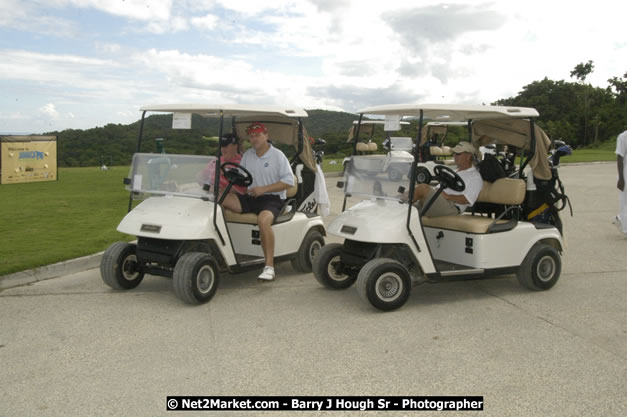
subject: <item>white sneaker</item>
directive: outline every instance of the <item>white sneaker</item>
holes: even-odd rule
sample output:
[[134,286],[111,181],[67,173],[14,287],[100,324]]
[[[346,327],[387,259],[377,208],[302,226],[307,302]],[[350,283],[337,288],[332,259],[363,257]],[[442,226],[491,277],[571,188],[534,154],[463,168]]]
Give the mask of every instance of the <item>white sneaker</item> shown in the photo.
[[265,266],[262,272],[258,277],[258,280],[271,281],[273,281],[275,277],[275,273],[274,268],[269,266]]
[[616,215],[612,221],[612,224],[614,224],[619,232],[621,233],[625,233],[623,231],[622,223],[617,215]]

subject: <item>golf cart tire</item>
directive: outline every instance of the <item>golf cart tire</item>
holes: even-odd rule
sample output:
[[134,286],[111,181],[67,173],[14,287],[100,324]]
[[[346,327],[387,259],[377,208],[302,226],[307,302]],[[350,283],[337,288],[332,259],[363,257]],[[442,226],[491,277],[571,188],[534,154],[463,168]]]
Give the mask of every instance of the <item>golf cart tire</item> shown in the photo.
[[100,267],[101,276],[104,282],[110,287],[117,290],[126,290],[135,288],[140,284],[144,277],[144,273],[133,269],[138,262],[136,255],[136,245],[125,242],[115,242],[107,248],[102,257]]
[[539,242],[535,244],[527,254],[517,272],[517,277],[521,285],[527,289],[539,291],[543,290],[547,290],[554,286],[560,277],[561,269],[561,258],[558,251],[553,247]]
[[424,167],[418,167],[416,171],[416,182],[419,184],[430,184],[432,178],[430,173],[428,169]]
[[304,273],[307,273],[312,271],[313,260],[318,252],[324,247],[325,243],[324,238],[320,232],[316,230],[310,230],[306,235],[301,244],[295,258],[291,259],[291,264],[296,271]]
[[216,293],[219,283],[219,270],[216,261],[210,256],[204,253],[196,252],[189,252],[182,255],[179,259],[174,268],[173,275],[173,289],[178,298],[189,304],[200,304],[208,302]]
[[377,258],[366,263],[358,274],[357,283],[357,291],[362,300],[369,303],[376,308],[385,311],[395,310],[405,304],[411,292],[411,280],[409,272],[402,264],[395,260],[387,258]]
[[357,274],[339,274],[332,264],[341,264],[340,256],[342,251],[343,245],[338,243],[331,243],[322,247],[313,261],[313,272],[314,276],[319,283],[325,287],[331,289],[346,289],[353,285],[357,278]]
[[389,180],[394,181],[400,181],[402,178],[403,174],[398,170],[394,168],[390,168],[388,171],[388,176]]

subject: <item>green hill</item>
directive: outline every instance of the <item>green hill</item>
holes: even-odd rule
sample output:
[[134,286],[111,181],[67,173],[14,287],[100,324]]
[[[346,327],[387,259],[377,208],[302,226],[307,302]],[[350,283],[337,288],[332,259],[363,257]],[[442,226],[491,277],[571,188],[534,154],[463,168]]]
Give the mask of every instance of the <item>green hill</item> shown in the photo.
[[[84,130],[72,129],[45,133],[48,135],[56,135],[58,142],[58,164],[62,167],[89,166],[98,166],[104,163],[108,165],[127,165],[136,150],[140,127],[140,120],[127,125],[113,124]],[[172,115],[157,114],[146,117],[144,125],[143,139],[141,152],[156,152],[155,138],[164,138],[166,153],[201,154],[215,154],[215,145],[203,139],[203,136],[218,136],[218,119],[208,119],[193,114],[192,130],[171,130]],[[321,137],[328,141],[334,153],[344,145],[348,130],[357,116],[349,113],[320,110],[308,110],[309,118],[305,119],[305,125],[309,135],[315,137]],[[225,125],[229,126],[230,122],[226,120]]]
[[309,117],[305,121],[305,126],[310,136],[317,137],[324,137],[325,135],[342,134],[345,140],[353,120],[358,120],[358,115],[343,112],[320,110],[307,110]]

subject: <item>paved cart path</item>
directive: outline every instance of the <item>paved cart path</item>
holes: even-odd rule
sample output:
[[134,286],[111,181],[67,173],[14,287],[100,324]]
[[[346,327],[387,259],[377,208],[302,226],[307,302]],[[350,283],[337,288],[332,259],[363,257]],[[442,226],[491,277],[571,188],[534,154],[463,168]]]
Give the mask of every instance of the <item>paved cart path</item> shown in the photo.
[[[615,166],[611,164],[564,166],[560,171],[575,210],[575,217],[563,217],[567,239],[562,278],[550,292],[531,292],[521,288],[515,277],[415,286],[408,302],[398,312],[380,313],[361,301],[353,288],[343,291],[324,290],[310,274],[295,274],[289,263],[278,265],[276,282],[258,285],[255,272],[224,277],[216,296],[209,304],[193,307],[182,304],[172,293],[170,279],[148,276],[137,289],[123,293],[112,291],[102,283],[96,268],[0,292],[0,405],[0,416],[127,416],[192,415],[165,411],[166,395],[482,395],[485,399],[484,411],[472,415],[499,416],[626,416],[627,324],[627,243],[609,222],[617,208],[617,196],[613,187]],[[341,209],[341,196],[333,186],[338,178],[328,178],[334,215]],[[360,412],[303,412],[298,415],[357,416]],[[294,415],[290,412],[234,413],[226,415]],[[403,416],[410,412],[372,412],[367,415]],[[220,413],[200,412],[193,415],[224,415]],[[438,415],[442,413],[420,412],[420,416]]]

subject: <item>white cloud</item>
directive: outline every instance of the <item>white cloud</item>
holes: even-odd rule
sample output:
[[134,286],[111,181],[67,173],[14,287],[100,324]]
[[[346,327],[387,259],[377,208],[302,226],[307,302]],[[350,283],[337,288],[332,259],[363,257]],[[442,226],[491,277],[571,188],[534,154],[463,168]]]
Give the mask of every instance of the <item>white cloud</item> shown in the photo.
[[[352,111],[365,105],[413,101],[482,103],[513,96],[527,84],[545,77],[569,80],[569,73],[579,62],[595,61],[595,70],[588,79],[594,85],[606,87],[608,77],[623,75],[627,67],[627,51],[621,14],[614,12],[617,3],[599,0],[592,9],[538,0],[530,0],[521,8],[509,2],[458,0],[446,1],[404,0],[270,0],[262,2],[255,0],[36,0],[29,1],[0,0],[0,27],[15,30],[20,50],[0,49],[0,88],[17,99],[22,107],[9,110],[27,115],[26,101],[33,110],[47,102],[63,110],[57,117],[75,125],[97,119],[101,125],[119,120],[134,120],[138,105],[172,101],[286,103],[312,108],[342,109]],[[76,18],[84,9],[110,15],[99,24],[82,33],[85,22]],[[33,39],[43,34],[49,37],[44,48]],[[56,37],[72,35],[72,42]],[[102,14],[90,13],[91,20]]]
[[48,103],[39,109],[39,111],[47,116],[52,119],[55,120],[59,118],[59,114],[54,104],[50,103]]
[[72,6],[82,8],[91,8],[103,11],[113,15],[127,17],[139,20],[166,20],[171,17],[172,0],[42,0],[42,3],[48,6],[59,7],[68,7]]
[[12,112],[8,114],[7,119],[12,120],[24,120],[29,118],[28,116],[20,112]]
[[[63,55],[39,53],[21,50],[0,50],[0,79],[9,80],[35,81],[37,82],[58,84],[59,83],[75,86],[80,86],[90,82],[100,82],[103,76],[97,76],[104,70],[121,66],[113,61],[73,55]],[[89,76],[94,77],[89,80]]]
[[202,17],[195,17],[191,19],[191,24],[195,27],[202,30],[213,30],[216,26],[218,19],[215,15],[209,14]]
[[121,48],[122,48],[120,44],[116,43],[96,43],[96,48],[103,51],[104,52],[113,54],[116,53],[120,52]]
[[269,10],[277,10],[281,11],[294,10],[298,10],[298,8],[304,6],[306,2],[299,0],[266,0],[262,1],[254,0],[239,0],[235,1],[229,0],[217,0],[216,3],[226,9],[235,11],[244,15],[257,15]]
[[62,37],[66,37],[75,35],[77,31],[77,27],[76,23],[68,19],[46,15],[39,12],[36,4],[26,2],[18,0],[2,0],[0,3],[0,28],[7,28],[13,30],[29,32],[33,31],[37,33]]
[[155,20],[148,23],[146,27],[147,31],[154,34],[166,34],[179,32],[186,31],[189,27],[188,21],[184,17],[176,16],[171,19],[167,20]]

